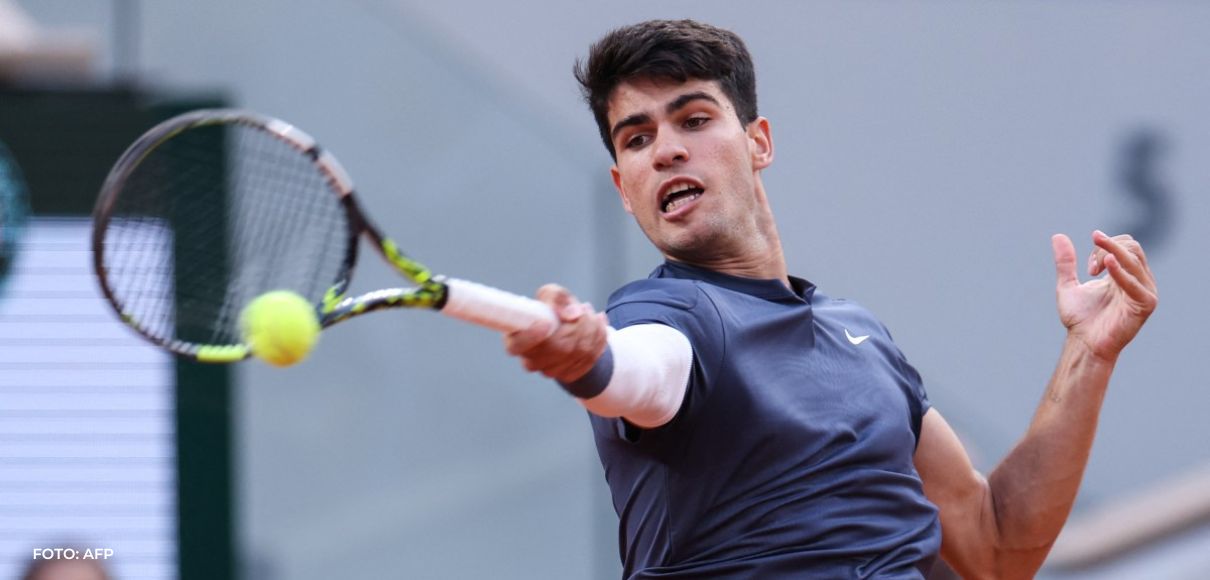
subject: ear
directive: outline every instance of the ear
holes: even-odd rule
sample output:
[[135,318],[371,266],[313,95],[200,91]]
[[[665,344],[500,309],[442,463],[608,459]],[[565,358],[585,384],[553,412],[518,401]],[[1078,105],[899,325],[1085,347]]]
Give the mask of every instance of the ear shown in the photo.
[[764,117],[759,117],[747,126],[747,131],[752,161],[754,170],[761,170],[768,167],[774,160],[774,150],[769,120]]
[[620,171],[615,163],[610,169],[611,177],[616,190],[618,191],[620,197],[624,208],[626,212],[632,215],[634,213],[630,202],[626,193],[623,188]]

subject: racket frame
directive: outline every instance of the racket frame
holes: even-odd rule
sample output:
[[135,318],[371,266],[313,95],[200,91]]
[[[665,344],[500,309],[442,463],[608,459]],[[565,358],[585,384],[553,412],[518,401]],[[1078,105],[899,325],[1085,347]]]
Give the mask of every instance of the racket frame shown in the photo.
[[[104,182],[94,210],[94,228],[92,234],[93,265],[102,292],[123,322],[153,343],[178,355],[203,362],[228,363],[248,358],[252,352],[247,344],[204,345],[159,336],[127,312],[122,301],[109,281],[104,256],[105,233],[121,190],[135,170],[153,150],[182,132],[203,126],[238,124],[262,130],[298,151],[314,164],[344,209],[349,230],[347,249],[337,277],[316,306],[317,317],[324,328],[366,313],[389,308],[423,308],[441,311],[449,302],[451,285],[458,288],[459,301],[446,312],[454,317],[503,331],[523,329],[537,319],[558,322],[550,308],[539,302],[475,283],[436,276],[424,265],[403,253],[395,242],[381,233],[357,202],[352,181],[342,165],[311,136],[289,123],[243,109],[202,109],[174,117],[155,126],[133,143],[118,160]],[[410,288],[387,288],[347,297],[358,254],[359,241],[362,235],[393,268],[417,286]]]

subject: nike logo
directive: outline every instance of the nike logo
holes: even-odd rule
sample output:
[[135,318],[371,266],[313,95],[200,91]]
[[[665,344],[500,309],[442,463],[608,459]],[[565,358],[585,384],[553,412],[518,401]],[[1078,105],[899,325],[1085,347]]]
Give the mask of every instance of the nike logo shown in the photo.
[[849,342],[853,345],[859,345],[869,338],[869,335],[865,335],[854,337],[846,327],[845,331],[845,335]]

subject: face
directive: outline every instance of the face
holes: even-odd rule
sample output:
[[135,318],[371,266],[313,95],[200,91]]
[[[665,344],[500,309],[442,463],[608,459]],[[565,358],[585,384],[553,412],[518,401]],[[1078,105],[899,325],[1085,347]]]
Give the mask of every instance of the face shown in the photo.
[[684,83],[638,80],[621,83],[610,96],[608,120],[617,161],[610,171],[626,210],[633,215],[648,238],[668,257],[702,265],[745,259],[743,254],[763,245],[758,242],[771,225],[758,173],[772,162],[772,147],[767,120],[760,118],[744,127],[716,81],[691,80]]
[[33,580],[105,580],[105,574],[98,564],[82,560],[58,560],[45,566],[34,575]]

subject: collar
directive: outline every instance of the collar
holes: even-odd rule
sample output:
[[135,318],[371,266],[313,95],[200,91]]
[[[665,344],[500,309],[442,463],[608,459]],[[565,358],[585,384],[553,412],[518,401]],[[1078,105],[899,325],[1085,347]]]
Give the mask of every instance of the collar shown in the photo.
[[788,288],[779,280],[750,278],[731,275],[683,263],[668,260],[651,273],[651,278],[674,278],[698,280],[748,295],[768,300],[789,300],[809,303],[816,289],[815,285],[804,279],[788,275],[792,288]]

